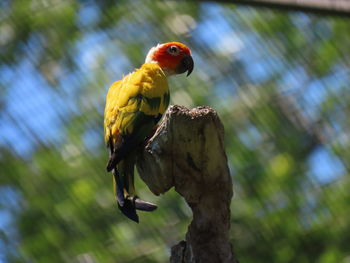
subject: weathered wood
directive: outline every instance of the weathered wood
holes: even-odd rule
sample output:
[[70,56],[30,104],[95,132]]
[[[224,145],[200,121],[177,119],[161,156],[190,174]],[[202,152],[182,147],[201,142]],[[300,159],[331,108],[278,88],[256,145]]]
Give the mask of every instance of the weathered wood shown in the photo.
[[137,166],[140,175],[153,193],[157,195],[164,193],[172,187],[184,198],[192,210],[193,214],[193,219],[188,229],[185,240],[176,245],[172,249],[170,262],[174,263],[183,262],[238,262],[234,257],[229,239],[230,217],[230,204],[233,194],[232,183],[227,163],[227,159],[224,148],[224,128],[215,111],[208,107],[198,107],[190,110],[179,106],[171,106],[167,112],[164,119],[138,159]]

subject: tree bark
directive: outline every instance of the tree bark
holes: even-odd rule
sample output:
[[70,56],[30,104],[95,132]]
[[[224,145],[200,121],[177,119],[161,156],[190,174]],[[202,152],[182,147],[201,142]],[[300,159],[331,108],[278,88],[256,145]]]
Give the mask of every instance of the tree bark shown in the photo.
[[194,218],[188,228],[185,240],[172,247],[170,263],[229,262],[239,262],[235,259],[229,239],[230,217],[230,204],[233,194],[232,183],[227,163],[227,159],[224,149],[224,128],[215,111],[208,107],[199,107],[189,110],[185,107],[171,106],[168,110],[163,120],[155,133],[149,140],[144,150],[138,159],[137,166],[140,176],[154,194],[158,195],[164,193],[174,186],[176,191],[184,198],[192,210]]

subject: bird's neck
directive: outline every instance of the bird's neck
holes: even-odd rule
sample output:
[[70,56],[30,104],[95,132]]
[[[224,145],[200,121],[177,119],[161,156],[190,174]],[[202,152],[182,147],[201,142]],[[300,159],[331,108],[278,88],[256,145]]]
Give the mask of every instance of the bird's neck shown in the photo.
[[166,68],[162,68],[163,71],[166,77],[169,77],[174,75],[177,73],[173,70],[171,70]]

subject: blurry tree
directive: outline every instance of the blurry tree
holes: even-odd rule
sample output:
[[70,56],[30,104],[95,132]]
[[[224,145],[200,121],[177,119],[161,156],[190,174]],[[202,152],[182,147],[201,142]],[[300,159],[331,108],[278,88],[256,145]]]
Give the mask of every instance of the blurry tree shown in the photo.
[[192,49],[197,69],[189,79],[172,81],[172,102],[187,106],[209,105],[217,110],[225,125],[227,148],[234,185],[235,197],[232,203],[232,240],[240,262],[348,262],[350,257],[348,246],[350,241],[349,200],[349,126],[350,96],[348,91],[350,54],[349,20],[345,18],[323,17],[294,12],[288,13],[224,4],[166,1],[107,1],[5,0],[0,3],[0,262],[166,262],[169,257],[169,248],[182,237],[189,222],[189,209],[173,191],[157,199],[138,181],[141,196],[158,204],[159,209],[151,214],[141,214],[139,226],[124,219],[117,211],[112,191],[111,179],[105,172],[106,152],[103,145],[102,119],[105,94],[109,84],[142,63],[147,50],[157,43],[173,40],[185,41]]

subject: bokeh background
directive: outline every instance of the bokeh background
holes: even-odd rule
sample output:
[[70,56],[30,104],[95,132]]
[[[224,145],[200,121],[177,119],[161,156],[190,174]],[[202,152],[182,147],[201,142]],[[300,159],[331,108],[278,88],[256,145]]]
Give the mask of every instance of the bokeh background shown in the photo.
[[159,43],[176,40],[186,43],[192,50],[196,68],[190,77],[178,76],[170,79],[172,103],[189,107],[208,105],[216,109],[225,127],[226,149],[234,185],[235,196],[232,202],[231,239],[240,262],[293,262],[350,263],[350,183],[349,179],[350,113],[349,71],[350,61],[350,22],[349,18],[290,11],[282,11],[210,1],[119,1],[1,0],[0,8],[0,262],[77,262],[81,263],[138,262],[168,262],[171,247],[183,238],[191,218],[190,209],[173,189],[162,197],[154,197],[141,180],[137,179],[139,194],[145,199],[158,204],[159,209],[152,213],[140,213],[140,224],[133,223],[120,214],[115,204],[110,175],[105,172],[107,154],[103,140],[103,113],[106,93],[110,84],[142,64],[149,48]]

